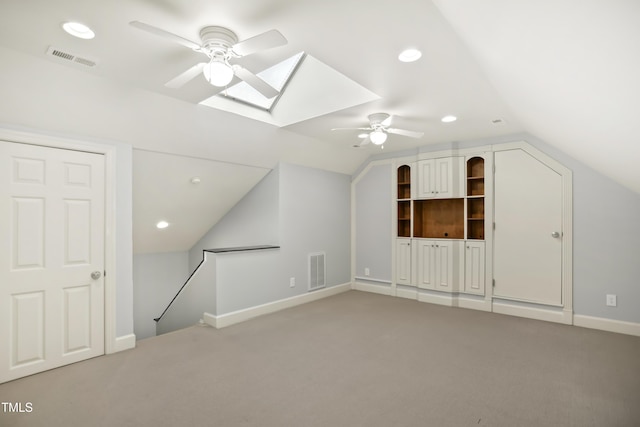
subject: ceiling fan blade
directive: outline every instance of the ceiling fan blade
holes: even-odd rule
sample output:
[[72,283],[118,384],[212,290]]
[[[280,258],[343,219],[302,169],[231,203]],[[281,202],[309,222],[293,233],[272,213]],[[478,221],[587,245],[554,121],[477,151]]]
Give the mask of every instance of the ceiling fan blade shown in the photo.
[[370,128],[333,128],[330,130],[334,131],[339,130],[358,130],[371,131],[374,129]]
[[423,136],[425,132],[420,132],[412,131],[401,129],[390,128],[386,130],[388,133],[400,135],[415,138],[419,138]]
[[367,137],[363,139],[359,145],[359,146],[363,146],[367,145],[372,142],[371,141],[369,137],[367,135]]
[[391,125],[393,117],[392,115],[389,115],[387,118],[380,123],[382,126],[387,127]]
[[241,56],[246,56],[259,51],[265,50],[287,44],[287,39],[278,31],[274,29],[261,34],[239,42],[232,47],[233,52]]
[[280,93],[278,91],[259,77],[250,71],[245,68],[238,65],[233,65],[232,68],[235,74],[235,75],[255,89],[268,99],[272,98],[278,95]]
[[206,63],[199,63],[188,69],[184,72],[169,81],[165,83],[165,86],[170,88],[175,89],[179,88],[196,77],[201,74]]
[[130,25],[134,27],[147,32],[164,38],[180,44],[184,46],[197,51],[201,49],[200,45],[194,42],[174,34],[153,26],[148,24],[143,23],[138,21],[131,21]]

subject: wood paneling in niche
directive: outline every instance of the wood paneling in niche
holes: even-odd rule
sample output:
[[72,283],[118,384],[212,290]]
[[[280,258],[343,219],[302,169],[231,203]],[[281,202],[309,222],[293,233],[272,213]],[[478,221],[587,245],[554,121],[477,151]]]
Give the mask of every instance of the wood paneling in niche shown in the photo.
[[433,238],[464,239],[464,199],[460,198],[444,199],[418,200],[414,201],[414,237]]

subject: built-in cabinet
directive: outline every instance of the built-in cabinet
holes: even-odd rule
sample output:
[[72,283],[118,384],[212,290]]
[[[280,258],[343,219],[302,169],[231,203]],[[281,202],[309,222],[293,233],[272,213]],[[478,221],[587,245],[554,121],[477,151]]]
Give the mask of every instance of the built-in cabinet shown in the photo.
[[472,241],[470,240],[465,243],[465,253],[464,292],[472,294],[484,295],[485,289],[485,243],[480,241]]
[[397,234],[401,237],[411,237],[411,166],[407,165],[403,165],[397,168]]
[[463,185],[459,175],[462,169],[463,161],[463,157],[446,157],[440,158],[421,160],[417,162],[418,171],[417,175],[418,183],[416,198],[422,199],[437,198],[445,198],[460,197],[463,191],[462,189]]
[[[464,157],[455,156],[424,159],[397,166],[397,192],[396,196],[397,216],[396,264],[396,285],[414,286],[420,289],[445,292],[484,295],[485,291],[485,164],[485,158],[481,155]],[[413,176],[418,183],[412,183]]]
[[484,240],[485,219],[485,195],[484,174],[485,160],[481,157],[472,157],[467,160],[466,175],[466,185],[467,189],[466,193],[467,213],[467,239],[473,239]]
[[411,239],[401,238],[396,239],[396,283],[402,285],[410,285],[412,281],[411,244]]
[[457,292],[460,278],[459,270],[461,241],[432,240],[416,239],[417,259],[417,284],[418,288],[450,292]]

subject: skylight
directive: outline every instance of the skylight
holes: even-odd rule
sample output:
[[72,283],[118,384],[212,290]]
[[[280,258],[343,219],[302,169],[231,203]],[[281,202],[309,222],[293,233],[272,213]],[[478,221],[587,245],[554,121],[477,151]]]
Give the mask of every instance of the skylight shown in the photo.
[[217,96],[228,98],[254,106],[265,110],[270,111],[282,94],[284,89],[302,60],[305,52],[301,52],[275,65],[256,74],[259,77],[279,91],[280,94],[270,99],[265,97],[255,89],[243,81],[231,86]]

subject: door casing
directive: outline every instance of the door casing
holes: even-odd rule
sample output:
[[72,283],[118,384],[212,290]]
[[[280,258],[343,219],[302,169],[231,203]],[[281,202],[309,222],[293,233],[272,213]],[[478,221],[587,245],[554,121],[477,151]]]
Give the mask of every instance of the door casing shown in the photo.
[[116,341],[116,324],[117,320],[116,303],[116,279],[117,275],[116,266],[116,177],[116,147],[105,143],[85,141],[19,130],[0,128],[0,138],[4,141],[93,153],[104,155],[105,169],[105,244],[104,260],[105,264],[104,289],[104,325],[105,355],[122,350]]

